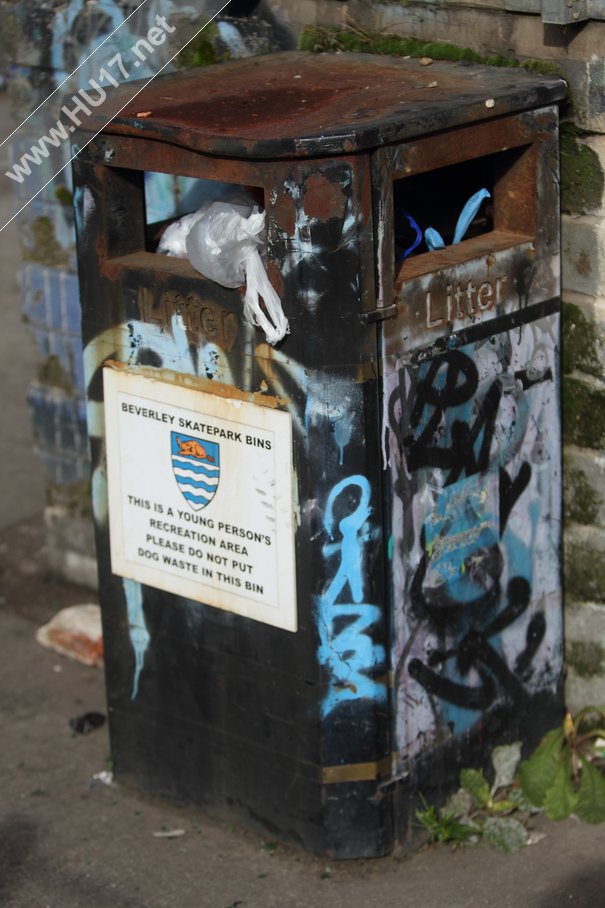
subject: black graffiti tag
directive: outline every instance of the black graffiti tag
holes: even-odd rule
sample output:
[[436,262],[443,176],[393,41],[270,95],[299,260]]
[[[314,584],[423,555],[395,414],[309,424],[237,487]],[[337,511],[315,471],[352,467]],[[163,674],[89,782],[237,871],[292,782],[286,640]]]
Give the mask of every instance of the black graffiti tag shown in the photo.
[[[478,374],[476,366],[470,358],[460,351],[451,351],[432,360],[424,376],[417,384],[415,401],[410,416],[411,429],[422,427],[417,437],[410,433],[402,442],[407,450],[407,465],[411,472],[423,467],[431,467],[448,471],[444,486],[456,482],[463,472],[468,476],[487,469],[502,390],[501,382],[496,378],[483,398],[475,401],[474,419],[470,425],[462,420],[452,420],[449,443],[441,437],[443,418],[447,410],[457,407],[471,400],[476,393],[478,385]],[[423,426],[426,408],[433,409]]]
[[[423,538],[420,543],[425,550],[416,570],[410,590],[412,607],[420,620],[428,620],[443,634],[449,631],[459,638],[452,648],[432,650],[425,661],[415,658],[408,663],[409,674],[430,694],[458,706],[481,710],[486,709],[500,695],[518,705],[526,696],[521,679],[529,670],[534,656],[545,634],[546,624],[542,613],[535,615],[528,624],[526,647],[518,657],[513,672],[491,641],[527,611],[531,597],[530,583],[522,577],[513,577],[507,584],[504,607],[496,611],[501,596],[500,579],[503,564],[499,546],[481,552],[474,567],[478,582],[485,589],[472,604],[454,601],[443,588],[436,597],[423,589],[429,558]],[[399,432],[400,445],[406,452],[407,467],[410,472],[426,467],[445,471],[444,486],[455,483],[465,472],[467,476],[486,471],[490,465],[490,453],[503,391],[501,379],[495,377],[484,394],[480,394],[478,369],[472,359],[460,351],[454,350],[433,358],[404,405],[405,378],[400,373],[400,381],[389,402],[391,427]],[[530,463],[523,463],[513,479],[502,466],[499,471],[500,535],[504,532],[511,512],[530,482],[532,472]],[[470,402],[472,407],[470,419],[450,419],[448,430],[447,412]],[[443,668],[450,660],[454,661],[460,682],[444,675]],[[471,686],[462,681],[473,669],[480,683]],[[409,406],[409,422],[402,432],[405,405]],[[398,404],[402,407],[399,421],[395,420]]]

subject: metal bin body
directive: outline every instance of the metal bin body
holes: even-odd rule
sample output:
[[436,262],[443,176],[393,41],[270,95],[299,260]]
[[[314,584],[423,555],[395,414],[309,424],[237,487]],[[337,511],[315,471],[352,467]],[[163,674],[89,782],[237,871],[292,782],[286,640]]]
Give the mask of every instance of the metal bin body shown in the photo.
[[[81,132],[74,172],[89,427],[112,751],[116,775],[151,790],[235,817],[321,854],[350,857],[382,855],[408,836],[418,793],[431,800],[455,787],[460,766],[484,763],[492,745],[519,737],[533,741],[560,717],[562,659],[560,545],[559,278],[557,111],[562,82],[515,71],[374,57],[287,53],[156,79],[94,138]],[[242,317],[242,294],[205,279],[185,260],[155,254],[158,226],[146,224],[144,181],[150,171],[247,188],[266,209],[266,265],[290,323],[290,334],[274,349]],[[292,457],[291,505],[275,535],[264,531],[264,580],[245,594],[254,563],[254,530],[264,526],[253,467],[245,420],[240,427],[241,455],[225,456],[216,497],[201,511],[166,517],[168,497],[181,494],[170,476],[170,418],[188,409],[206,420],[188,423],[190,435],[208,439],[201,426],[224,426],[239,407],[284,456],[269,461],[284,495],[283,463]],[[490,185],[489,219],[473,237],[401,260],[401,219],[435,217],[445,231],[479,181]],[[226,521],[220,500],[230,490],[242,496],[241,513]],[[137,532],[143,533],[131,558],[116,550],[117,533],[127,553]],[[212,514],[221,531],[210,536],[199,517]],[[198,569],[171,566],[169,548]],[[208,556],[227,558],[220,580]],[[275,582],[274,602],[263,602],[263,586]]]

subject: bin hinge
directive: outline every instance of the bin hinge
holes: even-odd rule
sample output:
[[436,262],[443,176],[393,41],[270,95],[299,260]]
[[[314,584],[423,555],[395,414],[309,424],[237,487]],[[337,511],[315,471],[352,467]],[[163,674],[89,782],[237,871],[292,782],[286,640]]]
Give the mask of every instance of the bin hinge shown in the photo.
[[360,317],[363,324],[365,325],[388,319],[396,316],[397,312],[397,304],[395,303],[385,307],[381,307],[365,312],[361,313]]

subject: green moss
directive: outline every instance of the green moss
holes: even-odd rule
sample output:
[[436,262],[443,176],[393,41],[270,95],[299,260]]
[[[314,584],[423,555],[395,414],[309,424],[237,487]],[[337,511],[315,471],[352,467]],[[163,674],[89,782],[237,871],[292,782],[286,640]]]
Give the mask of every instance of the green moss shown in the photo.
[[201,67],[221,62],[227,58],[225,54],[221,54],[217,49],[215,42],[219,34],[217,24],[209,23],[198,36],[191,41],[176,57],[174,62],[177,67],[187,69]]
[[574,466],[572,459],[566,458],[565,467],[563,475],[563,498],[564,518],[566,522],[572,522],[586,525],[595,524],[598,518],[599,510],[603,500],[602,496],[592,487],[583,470]]
[[564,557],[564,572],[566,597],[578,601],[605,602],[605,553],[585,542],[571,542],[565,544]]
[[588,642],[572,641],[567,649],[566,656],[566,660],[569,666],[573,668],[577,675],[584,678],[589,678],[602,673],[605,656],[605,651],[602,645],[596,642]]
[[[314,52],[335,51],[418,57],[430,57],[436,60],[463,61],[474,63],[482,63],[487,59],[469,48],[464,48],[443,42],[425,42],[412,37],[389,35],[383,33],[367,31],[354,27],[343,29],[335,27],[313,26],[305,29],[300,40],[300,49]],[[493,65],[519,66],[518,62],[495,55]]]
[[523,61],[522,65],[525,70],[544,75],[554,75],[566,80],[567,78],[564,70],[558,65],[550,61],[535,59],[530,59]]
[[598,156],[594,150],[588,146],[577,142],[578,129],[567,124],[563,124],[560,137],[561,167],[561,208],[567,212],[582,213],[598,209],[602,202],[605,185],[605,175]]
[[59,185],[54,189],[54,194],[55,198],[59,203],[68,207],[72,207],[73,203],[73,193],[69,190],[67,186],[63,185]]
[[596,377],[601,377],[603,371],[599,356],[600,333],[594,321],[586,316],[579,307],[573,304],[564,302],[562,306],[562,369],[564,374],[569,374],[578,369]]
[[562,381],[563,435],[564,443],[601,450],[605,450],[605,391],[598,388],[593,388],[576,378],[566,374]]
[[499,67],[524,68],[531,71],[562,76],[562,70],[554,64],[544,61],[532,59],[524,62],[500,54],[482,55],[467,47],[462,47],[446,42],[425,42],[413,37],[388,35],[381,32],[368,31],[353,25],[345,29],[325,26],[310,26],[304,30],[300,40],[300,49],[314,52],[341,51],[415,57],[429,57],[435,60],[474,63]]
[[68,394],[73,394],[73,382],[56,355],[50,355],[40,365],[38,369],[38,381],[43,385],[60,388]]
[[71,255],[70,251],[63,248],[56,239],[52,220],[46,216],[39,216],[34,219],[30,226],[33,244],[23,250],[23,260],[50,267],[69,267]]

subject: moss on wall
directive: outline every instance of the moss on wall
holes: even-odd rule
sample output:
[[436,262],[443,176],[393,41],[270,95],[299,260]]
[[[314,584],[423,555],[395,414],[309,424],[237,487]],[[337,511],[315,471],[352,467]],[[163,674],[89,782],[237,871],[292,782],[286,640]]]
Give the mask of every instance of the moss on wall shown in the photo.
[[74,393],[73,381],[59,359],[56,355],[50,355],[42,362],[38,368],[38,380],[42,385],[60,388],[70,395]]
[[369,53],[402,56],[409,56],[418,58],[427,57],[435,60],[474,63],[501,67],[524,68],[530,71],[545,74],[552,74],[564,77],[563,70],[552,62],[535,59],[522,61],[499,54],[483,55],[471,49],[440,41],[426,42],[413,37],[393,35],[363,29],[354,23],[345,28],[333,26],[309,26],[302,33],[299,44],[300,49],[314,52],[345,51],[357,53]]
[[572,458],[566,456],[563,477],[563,508],[565,521],[587,525],[596,523],[598,518],[600,508],[604,499],[590,483],[583,470],[575,466]]
[[564,212],[581,213],[597,210],[601,206],[605,187],[605,175],[598,156],[592,148],[577,141],[579,131],[572,124],[562,124],[560,137],[561,207]]
[[601,450],[605,450],[605,390],[590,386],[576,377],[569,375],[565,375],[562,382],[563,428],[563,438],[565,444],[575,444],[579,446]]
[[490,63],[491,65],[516,67],[520,65],[517,61],[497,54],[487,58],[468,48],[464,48],[443,42],[424,42],[416,38],[403,36],[389,35],[379,32],[366,31],[353,25],[345,29],[326,26],[312,26],[306,28],[301,35],[300,49],[314,52],[337,51],[419,57],[430,57],[436,60],[461,61],[475,63]]
[[62,268],[69,266],[71,259],[71,250],[64,249],[56,239],[53,221],[48,216],[38,216],[31,223],[30,227],[33,243],[30,247],[23,250],[23,260],[45,266]]
[[188,69],[205,66],[224,61],[226,56],[218,51],[215,43],[219,34],[217,24],[210,22],[197,37],[192,40],[175,58],[174,63],[178,68]]
[[605,603],[605,557],[602,551],[586,542],[574,542],[566,543],[564,553],[564,569],[566,598],[578,601],[584,601]]
[[576,370],[580,370],[596,377],[601,377],[603,370],[599,356],[599,347],[602,341],[597,327],[593,320],[588,318],[577,305],[563,302],[562,307],[562,333],[563,337],[562,352],[562,369],[564,374],[570,374]]
[[572,641],[567,648],[566,653],[566,659],[567,663],[580,677],[589,678],[602,673],[604,669],[605,651],[602,645],[597,642]]

